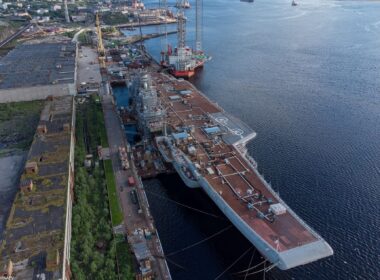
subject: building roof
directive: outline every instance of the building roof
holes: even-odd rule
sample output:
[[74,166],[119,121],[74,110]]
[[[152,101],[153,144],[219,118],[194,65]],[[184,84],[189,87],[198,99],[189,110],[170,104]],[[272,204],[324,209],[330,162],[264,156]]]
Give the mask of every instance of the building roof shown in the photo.
[[151,254],[150,255],[150,251],[147,246],[146,242],[141,242],[137,243],[132,243],[133,250],[135,254],[137,260],[139,261],[150,258]]
[[204,131],[208,134],[215,134],[221,132],[221,129],[217,126],[213,126],[215,127],[210,127],[204,128]]
[[75,79],[75,70],[76,44],[71,43],[53,43],[25,44],[18,46],[7,54],[6,56],[0,59],[0,89],[6,89],[41,85],[62,84],[74,83]]
[[188,133],[184,132],[179,132],[181,133],[173,133],[172,135],[175,140],[179,140],[188,138],[189,137]]
[[[0,250],[0,267],[9,260],[13,261],[16,279],[33,279],[34,272],[43,273],[46,280],[62,278],[63,258],[68,181],[69,175],[69,168],[70,148],[72,139],[71,134],[64,130],[63,124],[72,121],[73,97],[60,97],[46,102],[45,110],[41,117],[40,123],[44,123],[48,128],[48,132],[42,136],[36,133],[27,158],[27,163],[38,163],[38,173],[23,173],[20,180],[22,183],[32,179],[35,187],[31,192],[25,193],[18,192],[13,203],[4,234],[4,246]],[[58,251],[59,257],[59,262],[55,264],[48,260],[55,259]],[[50,116],[49,121],[44,121],[45,113]]]

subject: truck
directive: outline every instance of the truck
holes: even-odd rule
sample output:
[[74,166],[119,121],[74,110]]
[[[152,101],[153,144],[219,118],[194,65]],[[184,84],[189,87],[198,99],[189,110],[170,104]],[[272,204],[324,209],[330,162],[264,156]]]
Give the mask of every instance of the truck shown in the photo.
[[131,186],[135,186],[136,182],[133,176],[129,176],[128,179],[128,185]]
[[134,204],[138,204],[138,202],[137,195],[135,190],[133,190],[130,192],[130,196],[131,200]]

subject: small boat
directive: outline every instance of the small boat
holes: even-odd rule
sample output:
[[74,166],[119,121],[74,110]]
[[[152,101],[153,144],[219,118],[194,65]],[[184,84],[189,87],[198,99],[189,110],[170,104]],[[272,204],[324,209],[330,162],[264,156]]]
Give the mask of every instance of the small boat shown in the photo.
[[291,6],[292,5],[293,6],[297,6],[298,4],[294,1],[296,0],[292,0]]

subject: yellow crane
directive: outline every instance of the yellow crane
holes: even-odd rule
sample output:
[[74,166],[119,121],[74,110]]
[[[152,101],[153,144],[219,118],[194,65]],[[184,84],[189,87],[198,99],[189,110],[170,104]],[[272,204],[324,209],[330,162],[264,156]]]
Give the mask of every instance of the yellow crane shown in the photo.
[[96,13],[96,24],[95,22],[97,32],[98,44],[98,49],[99,63],[101,68],[105,68],[105,51],[102,38],[102,33],[100,23],[99,15],[100,14]]

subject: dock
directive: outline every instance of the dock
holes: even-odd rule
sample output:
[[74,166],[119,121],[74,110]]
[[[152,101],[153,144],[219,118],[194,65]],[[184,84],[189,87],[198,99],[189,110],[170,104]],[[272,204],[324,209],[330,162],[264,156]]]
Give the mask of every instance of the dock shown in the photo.
[[[78,86],[82,84],[94,83],[98,84],[97,91],[101,98],[102,105],[109,147],[109,154],[112,164],[116,185],[117,194],[123,215],[123,221],[120,227],[114,229],[114,231],[124,234],[128,242],[137,265],[135,272],[137,279],[152,279],[171,280],[171,275],[164,254],[159,236],[154,221],[144,189],[140,175],[133,161],[133,152],[131,147],[126,138],[123,128],[123,123],[134,122],[125,115],[123,119],[116,105],[114,98],[109,92],[111,78],[109,72],[102,71],[99,64],[96,59],[97,57],[96,51],[87,47],[82,47],[80,51],[80,57],[78,63],[78,71],[81,77],[79,80]],[[78,94],[79,96],[92,94],[93,92],[86,91]],[[126,80],[118,79],[115,84],[125,84]]]
[[[324,239],[301,219],[277,194],[258,171],[256,161],[247,153],[246,144],[256,137],[256,133],[244,123],[226,112],[214,102],[209,99],[189,82],[182,79],[177,79],[161,71],[159,67],[144,50],[135,50],[131,58],[146,62],[140,67],[131,67],[132,63],[125,64],[126,56],[132,50],[118,50],[119,55],[112,49],[114,62],[108,64],[109,69],[116,71],[121,80],[125,80],[132,103],[130,112],[137,121],[137,127],[141,137],[140,157],[133,157],[136,170],[142,174],[146,173],[149,167],[155,169],[155,174],[161,174],[160,166],[172,166],[189,188],[202,188],[240,232],[249,240],[271,264],[268,269],[275,267],[285,270],[315,261],[332,255],[333,251]],[[162,165],[153,164],[151,155],[160,153]]]
[[[119,28],[136,28],[138,27],[158,25],[165,24],[173,24],[177,22],[177,20],[175,19],[169,19],[165,20],[155,20],[144,22],[139,22],[141,23],[136,22],[113,25],[116,27]],[[105,26],[107,26],[106,24]]]
[[[116,180],[119,199],[124,215],[124,229],[138,262],[142,262],[147,259],[152,260],[151,269],[152,267],[152,274],[156,276],[155,279],[171,279],[169,269],[165,260],[163,250],[154,224],[154,220],[150,212],[149,205],[140,176],[138,175],[132,160],[129,167],[126,171],[121,164],[119,154],[119,147],[129,147],[125,138],[125,134],[121,128],[120,124],[120,120],[114,105],[112,96],[104,96],[102,103],[107,131],[111,158]],[[130,186],[128,179],[134,177],[134,185]],[[134,202],[130,197],[136,193],[136,201]],[[145,251],[144,255],[139,251]],[[128,158],[132,157],[129,152]]]

